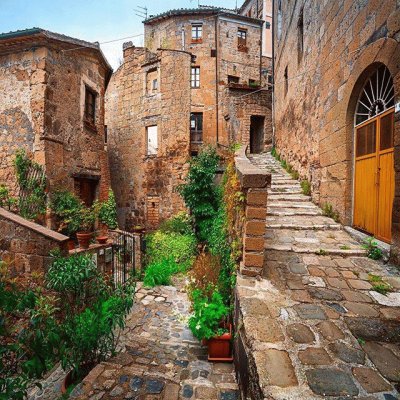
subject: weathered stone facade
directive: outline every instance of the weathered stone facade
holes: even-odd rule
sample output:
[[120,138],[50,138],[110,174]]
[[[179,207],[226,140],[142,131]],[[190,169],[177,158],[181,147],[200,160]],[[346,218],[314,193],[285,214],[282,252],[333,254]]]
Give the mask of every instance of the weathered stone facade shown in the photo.
[[[312,183],[312,194],[314,201],[321,203],[329,202],[340,215],[341,221],[351,226],[353,219],[354,131],[354,119],[356,104],[363,86],[369,76],[380,65],[386,65],[393,79],[395,95],[394,102],[399,102],[400,82],[400,3],[393,0],[378,1],[374,0],[352,1],[347,0],[334,2],[302,1],[294,3],[275,1],[274,16],[276,22],[274,34],[275,120],[276,135],[275,142],[278,152]],[[400,121],[398,111],[395,115],[395,159],[396,183],[392,230],[393,253],[397,252],[400,243]]]
[[[188,138],[190,115],[190,74],[191,56],[188,52],[164,49],[153,53],[145,48],[138,48],[126,43],[124,51],[124,63],[113,76],[108,89],[106,102],[107,114],[108,146],[110,157],[112,184],[118,204],[120,224],[127,229],[140,224],[150,229],[156,227],[162,219],[168,218],[183,208],[182,200],[176,191],[176,186],[182,182],[185,174],[185,164],[189,155],[189,142]],[[151,151],[149,140],[149,127],[155,127],[156,140],[155,151]],[[156,90],[152,85],[157,78]]]
[[[13,162],[16,150],[23,148],[39,163],[45,166],[49,193],[60,188],[74,190],[79,190],[79,179],[86,179],[93,182],[97,197],[106,198],[109,186],[108,162],[104,145],[104,99],[105,89],[111,74],[111,68],[100,51],[98,44],[90,43],[35,28],[30,30],[0,34],[0,149],[2,156],[0,162],[0,182],[12,188],[15,195],[16,184]],[[95,97],[94,104],[93,121],[86,121],[85,98],[88,87]]]

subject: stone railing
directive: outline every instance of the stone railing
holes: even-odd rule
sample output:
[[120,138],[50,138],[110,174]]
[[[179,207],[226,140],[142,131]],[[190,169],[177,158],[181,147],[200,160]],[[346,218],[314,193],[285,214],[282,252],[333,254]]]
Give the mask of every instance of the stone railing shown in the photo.
[[33,222],[27,220],[0,207],[0,259],[8,262],[10,266],[10,271],[13,276],[29,273],[33,271],[46,271],[51,261],[50,252],[56,249],[60,250],[62,255],[68,255],[68,237]]
[[236,154],[235,159],[235,167],[240,181],[241,189],[245,196],[245,218],[243,230],[243,260],[240,266],[240,271],[242,275],[253,276],[261,275],[263,269],[265,256],[264,247],[266,228],[267,202],[267,190],[271,183],[271,175],[265,171],[253,165],[246,156],[246,148],[242,147]]

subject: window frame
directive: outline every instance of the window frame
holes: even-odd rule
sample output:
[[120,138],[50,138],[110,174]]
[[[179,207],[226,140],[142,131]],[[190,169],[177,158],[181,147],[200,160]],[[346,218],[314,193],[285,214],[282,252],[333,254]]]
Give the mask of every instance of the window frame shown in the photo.
[[247,51],[247,41],[248,33],[247,29],[243,28],[238,28],[237,33],[237,41],[238,39],[237,46],[239,51]]
[[[158,142],[158,125],[156,124],[152,125],[150,125],[146,126],[146,156],[149,157],[156,157],[158,154],[159,145]],[[151,147],[149,145],[149,129],[155,127],[156,129],[156,136],[155,134],[156,142],[154,147],[153,145],[154,150],[150,151]]]
[[[200,144],[203,143],[203,124],[204,120],[203,119],[204,115],[203,112],[192,112],[190,115],[190,142],[192,143],[196,143]],[[192,121],[196,122],[195,123],[195,125],[192,129]],[[200,137],[200,140],[194,140],[193,141],[194,136],[197,139]],[[201,129],[198,129],[199,124],[201,127]]]
[[[92,126],[95,126],[96,122],[96,111],[97,99],[98,93],[93,89],[87,85],[85,85],[85,95],[84,116],[84,121]],[[90,104],[89,101],[90,96],[92,98],[92,102]]]
[[190,84],[192,89],[196,89],[200,88],[200,67],[198,66],[192,66],[191,69],[191,75]]
[[[192,23],[191,26],[191,42],[194,43],[201,43],[203,39],[203,23]],[[195,31],[195,36],[194,34]]]

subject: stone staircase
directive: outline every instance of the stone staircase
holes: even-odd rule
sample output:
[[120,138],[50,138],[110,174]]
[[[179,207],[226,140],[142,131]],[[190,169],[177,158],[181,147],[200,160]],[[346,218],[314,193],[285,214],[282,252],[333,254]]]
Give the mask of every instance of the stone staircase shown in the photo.
[[[265,245],[265,260],[263,276],[258,278],[238,277],[237,292],[239,333],[238,337],[239,361],[247,364],[250,385],[242,385],[244,398],[259,399],[342,399],[346,398],[394,400],[399,398],[400,374],[400,277],[397,269],[369,259],[365,255],[365,250],[334,220],[323,215],[319,207],[312,203],[310,197],[303,195],[299,182],[293,179],[269,153],[249,157],[253,164],[272,173],[272,181],[268,196]],[[384,295],[374,290],[376,283],[391,285],[391,291]]]

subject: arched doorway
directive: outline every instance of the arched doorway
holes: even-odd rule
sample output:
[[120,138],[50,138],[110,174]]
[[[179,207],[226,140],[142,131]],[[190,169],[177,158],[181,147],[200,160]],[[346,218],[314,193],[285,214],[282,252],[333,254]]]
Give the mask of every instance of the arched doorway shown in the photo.
[[367,79],[359,96],[354,120],[355,126],[355,160],[353,225],[359,229],[373,235],[377,238],[386,242],[391,242],[392,214],[395,182],[394,167],[394,89],[392,76],[386,66],[380,65]]

